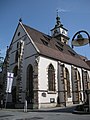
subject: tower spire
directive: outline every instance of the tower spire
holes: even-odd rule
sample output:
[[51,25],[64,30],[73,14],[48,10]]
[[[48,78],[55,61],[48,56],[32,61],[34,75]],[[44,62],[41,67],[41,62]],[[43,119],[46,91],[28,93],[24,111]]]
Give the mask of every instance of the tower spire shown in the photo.
[[58,9],[56,10],[57,12],[56,23],[57,27],[58,26],[61,24],[59,14]]
[[68,30],[67,29],[63,27],[63,25],[60,20],[59,14],[59,10],[57,8],[56,13],[57,13],[56,18],[56,22],[55,26],[51,31],[51,33],[52,37],[56,38],[60,41],[66,44],[68,44],[68,42],[69,38],[67,34]]

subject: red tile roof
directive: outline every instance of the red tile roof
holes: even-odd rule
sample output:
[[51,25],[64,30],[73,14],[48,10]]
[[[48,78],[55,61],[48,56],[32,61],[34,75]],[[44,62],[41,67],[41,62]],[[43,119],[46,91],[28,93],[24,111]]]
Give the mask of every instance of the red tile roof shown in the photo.
[[43,55],[44,56],[49,57],[53,59],[67,63],[73,65],[83,68],[89,69],[90,71],[90,68],[86,62],[81,59],[81,58],[70,46],[63,43],[58,40],[57,39],[43,33],[32,28],[28,26],[23,24],[24,27],[32,39],[35,45],[36,45],[40,52],[39,54]]
[[87,61],[86,62],[90,67],[90,60],[89,60]]

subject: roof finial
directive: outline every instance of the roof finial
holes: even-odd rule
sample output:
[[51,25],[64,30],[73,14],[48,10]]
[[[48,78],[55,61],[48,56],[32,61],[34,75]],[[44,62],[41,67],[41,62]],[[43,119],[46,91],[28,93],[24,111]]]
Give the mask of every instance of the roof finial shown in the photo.
[[59,13],[59,12],[58,8],[56,11],[57,13],[57,18]]
[[19,22],[22,22],[22,18],[21,19],[20,17]]
[[56,12],[57,10],[57,14],[56,20],[57,26],[61,24],[59,15],[58,14],[59,14],[58,11],[59,12],[57,8]]

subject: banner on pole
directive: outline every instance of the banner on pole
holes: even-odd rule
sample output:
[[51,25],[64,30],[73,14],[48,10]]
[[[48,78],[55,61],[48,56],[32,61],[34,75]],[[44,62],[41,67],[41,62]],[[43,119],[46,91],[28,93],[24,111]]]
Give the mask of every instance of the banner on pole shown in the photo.
[[11,93],[12,86],[14,73],[7,72],[7,84],[6,93]]

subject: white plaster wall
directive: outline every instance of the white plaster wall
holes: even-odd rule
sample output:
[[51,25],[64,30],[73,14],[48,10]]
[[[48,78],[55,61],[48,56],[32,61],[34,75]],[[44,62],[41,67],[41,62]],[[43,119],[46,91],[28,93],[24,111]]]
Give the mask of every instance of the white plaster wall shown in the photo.
[[[16,63],[15,62],[15,57],[17,49],[17,42],[20,42],[22,39],[24,42],[24,47],[23,54],[22,67],[23,65],[22,72],[22,77],[21,75],[22,79],[22,84],[21,82],[22,90],[23,90],[22,93],[22,103],[24,101],[25,97],[26,82],[26,71],[29,64],[33,64],[31,65],[33,66],[35,59],[35,54],[37,53],[36,50],[28,37],[25,32],[22,28],[20,24],[17,29],[12,42],[11,49],[9,53],[10,57],[9,62],[9,72],[13,72],[14,67],[18,64]],[[13,86],[17,85],[16,84],[16,77],[15,77],[13,82]],[[18,36],[18,34],[20,31],[20,36]],[[23,36],[25,37],[22,37]]]
[[[38,81],[39,95],[39,103],[50,103],[50,98],[55,98],[55,103],[57,100],[57,92],[53,93],[49,92],[51,93],[49,95],[48,86],[48,66],[51,64],[54,66],[55,72],[56,88],[56,92],[57,90],[57,61],[52,60],[44,57],[40,57],[39,61],[38,72],[39,73],[38,76]],[[44,91],[46,93],[46,97],[43,97],[42,94]]]
[[89,76],[89,83],[90,81],[90,71],[87,71]]
[[[62,34],[66,35],[67,37],[67,31],[65,30],[62,28],[60,28],[61,34]],[[64,34],[63,31],[63,30],[64,30]]]
[[[67,31],[65,29],[61,28],[56,28],[56,29],[58,33],[55,33],[55,35],[61,34],[59,33],[66,35],[67,37]],[[51,35],[54,35],[54,33],[55,29],[54,28],[51,32]],[[64,29],[64,33],[63,31]]]
[[[13,64],[14,62],[15,64],[15,56],[17,48],[17,43],[26,38],[24,36],[23,38],[21,37],[26,35],[26,34],[22,28],[21,25],[19,25],[16,31],[12,41],[10,53],[9,51],[10,58],[9,61],[9,65]],[[18,37],[18,33],[20,32],[20,35]]]
[[[19,24],[18,28],[16,30],[15,35],[13,41],[14,42],[16,42],[19,38],[20,40],[21,36],[24,36],[26,34],[24,30],[23,28],[22,30],[22,26]],[[20,32],[20,35],[18,37],[18,33]]]
[[[11,43],[11,47],[10,45],[11,48],[9,52],[9,63],[8,72],[13,72],[14,67],[18,64],[16,63],[15,62],[15,58],[17,47],[17,42],[21,41],[21,39],[20,38],[26,34],[22,28],[20,24],[18,27],[19,28],[17,28]],[[12,101],[12,97],[10,93],[8,96],[8,102],[11,102]],[[16,77],[14,77],[13,82],[13,86],[17,85],[16,84]],[[18,34],[20,31],[20,36],[18,36]],[[23,37],[23,39],[24,39],[24,38]]]
[[[35,56],[37,53],[34,47],[30,41],[28,37],[27,37],[24,48],[24,52],[23,61],[23,66],[22,77],[22,81],[23,85],[22,83],[23,92],[26,90],[26,86],[27,72],[27,68],[30,63],[34,68]],[[23,93],[24,96],[21,98],[23,98],[22,100],[23,102],[25,98],[25,94]]]
[[79,70],[80,76],[80,78],[81,82],[80,80],[81,84],[81,89],[82,101],[84,99],[83,96],[83,86],[82,73],[82,69],[81,68],[77,68],[78,72]]
[[[9,58],[10,56],[9,61],[9,67],[8,71],[11,72],[13,72],[14,67],[18,64],[16,62],[15,64],[15,59],[17,48],[17,42],[19,42],[23,39],[24,39],[24,38],[21,37],[23,36],[26,34],[22,28],[21,25],[19,25],[16,31],[12,41],[11,48],[9,54]],[[16,76],[13,81],[13,86],[17,85],[16,84]],[[20,31],[20,36],[18,36],[18,34]],[[22,38],[21,40],[20,38],[21,38]]]
[[36,51],[34,47],[30,41],[29,38],[27,38],[24,49],[24,58],[29,57],[30,57],[36,54]]

